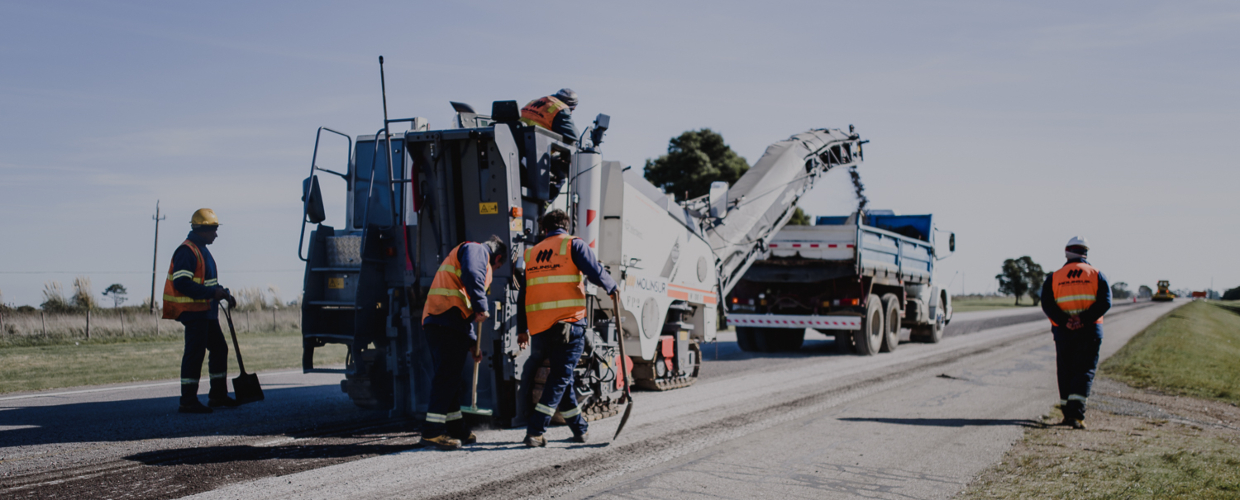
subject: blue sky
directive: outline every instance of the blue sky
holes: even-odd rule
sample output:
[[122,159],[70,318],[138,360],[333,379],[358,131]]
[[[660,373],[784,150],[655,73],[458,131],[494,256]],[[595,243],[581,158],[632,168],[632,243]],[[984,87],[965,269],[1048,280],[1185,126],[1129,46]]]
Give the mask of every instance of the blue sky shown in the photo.
[[[390,115],[427,117],[434,128],[448,125],[451,99],[486,107],[491,100],[530,100],[568,85],[580,92],[579,123],[602,111],[614,117],[604,150],[607,158],[637,165],[664,152],[669,138],[689,129],[712,127],[752,163],[770,143],[808,128],[855,126],[870,142],[862,172],[872,207],[936,214],[940,227],[957,232],[960,250],[939,268],[955,292],[989,292],[1004,258],[1029,255],[1051,270],[1062,264],[1062,244],[1079,233],[1093,242],[1093,261],[1115,281],[1144,285],[1168,278],[1177,289],[1240,286],[1235,193],[1240,184],[1235,161],[1240,125],[1240,7],[1224,2],[1039,2],[880,3],[876,2],[686,2],[562,3],[470,2],[270,3],[6,2],[0,5],[0,280],[4,303],[38,305],[44,282],[90,275],[97,293],[115,281],[127,285],[133,303],[149,294],[154,204],[161,199],[160,273],[197,207],[213,207],[223,223],[214,251],[226,286],[277,286],[287,302],[302,286],[297,247],[300,181],[307,173],[316,127],[329,126],[357,136],[381,127],[377,55],[385,55]],[[831,174],[802,206],[813,214],[845,213],[854,204],[846,174]],[[346,153],[333,145],[323,166]]]

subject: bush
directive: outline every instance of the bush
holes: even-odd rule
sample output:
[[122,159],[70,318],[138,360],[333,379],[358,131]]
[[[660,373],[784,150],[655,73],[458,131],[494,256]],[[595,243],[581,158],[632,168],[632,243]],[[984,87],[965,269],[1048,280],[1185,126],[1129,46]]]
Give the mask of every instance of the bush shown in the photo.
[[1222,300],[1240,300],[1240,287],[1237,287],[1226,291],[1222,296]]

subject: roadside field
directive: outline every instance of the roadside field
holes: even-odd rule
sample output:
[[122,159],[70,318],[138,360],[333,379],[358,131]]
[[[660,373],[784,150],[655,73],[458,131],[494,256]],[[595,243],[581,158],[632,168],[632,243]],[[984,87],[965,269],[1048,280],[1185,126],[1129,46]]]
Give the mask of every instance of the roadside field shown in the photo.
[[[184,347],[183,333],[173,337],[164,336],[127,342],[83,341],[45,345],[0,347],[0,393],[163,379],[177,379]],[[276,332],[237,333],[248,372],[301,367],[302,345],[300,333],[294,329]],[[321,367],[343,364],[345,360],[345,346],[333,344],[316,350],[315,363]],[[225,327],[225,336],[229,345],[229,379],[239,372],[231,341]],[[206,384],[206,364],[204,359],[203,374],[203,388]]]
[[[1086,432],[1056,425],[1063,417],[1056,408],[1043,417],[1042,426],[1029,428],[999,464],[985,471],[959,496],[964,499],[1083,498],[1127,498],[1148,499],[1179,498],[1240,498],[1240,410],[1236,384],[1240,377],[1240,364],[1235,361],[1240,350],[1240,308],[1234,303],[1202,302],[1189,303],[1167,314],[1141,332],[1104,363],[1090,398]],[[1137,389],[1120,381],[1141,385]]]
[[953,312],[965,312],[1004,309],[1017,307],[1035,309],[1031,299],[1026,296],[1021,298],[1021,302],[1018,307],[1015,303],[1015,297],[975,296],[956,296],[952,298]]
[[1204,398],[1211,398],[1233,403],[1240,403],[1240,301],[1218,302],[1194,301],[1173,311],[1135,337],[1117,353],[1102,364],[1101,369],[1106,375],[1135,387],[1151,388],[1171,393]]

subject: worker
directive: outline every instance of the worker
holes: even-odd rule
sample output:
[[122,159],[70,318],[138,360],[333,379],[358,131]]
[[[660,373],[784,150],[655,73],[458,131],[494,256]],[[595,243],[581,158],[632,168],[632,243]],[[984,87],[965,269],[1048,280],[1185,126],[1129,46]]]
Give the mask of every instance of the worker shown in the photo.
[[441,263],[434,277],[424,308],[422,323],[431,352],[434,373],[425,424],[423,425],[421,443],[449,450],[476,442],[476,435],[471,432],[461,413],[462,375],[468,353],[476,363],[483,357],[476,344],[481,330],[474,327],[489,317],[489,305],[486,295],[492,281],[493,269],[502,266],[507,257],[507,245],[497,236],[492,235],[485,243],[465,242],[452,249]]
[[577,139],[577,131],[572,121],[571,114],[575,109],[578,103],[578,96],[572,89],[564,88],[553,95],[540,98],[529,102],[521,111],[521,121],[527,125],[538,126],[565,136],[567,141],[571,143]]
[[522,350],[533,343],[525,371],[530,377],[542,364],[544,359],[550,359],[550,370],[538,402],[530,418],[524,443],[530,447],[546,447],[545,431],[557,409],[573,432],[571,441],[582,443],[588,441],[588,425],[582,415],[573,389],[574,371],[585,345],[586,299],[583,276],[617,300],[617,286],[584,241],[568,234],[569,217],[562,209],[546,213],[539,224],[546,236],[539,243],[524,253],[524,280],[519,299],[523,306],[523,314],[518,319],[518,345]]
[[[227,379],[228,348],[218,321],[218,302],[225,299],[232,308],[236,303],[229,290],[219,285],[216,264],[207,246],[215,242],[218,235],[219,220],[211,208],[203,208],[194,212],[191,218],[191,232],[173,254],[164,289],[162,318],[177,320],[185,327],[185,346],[181,367],[181,396],[178,412],[199,414],[212,413],[214,407],[236,407],[240,403],[228,396]],[[210,386],[207,406],[202,405],[197,395],[203,360],[205,353],[209,353],[208,368]]]
[[1064,418],[1061,424],[1084,430],[1085,408],[1097,366],[1100,346],[1103,336],[1103,316],[1111,306],[1111,292],[1106,276],[1086,261],[1089,246],[1086,238],[1072,237],[1065,248],[1067,263],[1045,280],[1041,294],[1042,309],[1050,320],[1056,348],[1057,375],[1061,409]]

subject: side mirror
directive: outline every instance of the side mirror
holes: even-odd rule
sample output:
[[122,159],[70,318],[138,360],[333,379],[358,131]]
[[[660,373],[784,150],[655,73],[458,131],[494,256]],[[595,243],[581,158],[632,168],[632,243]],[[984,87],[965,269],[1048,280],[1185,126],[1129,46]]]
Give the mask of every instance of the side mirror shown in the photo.
[[723,218],[727,213],[727,205],[729,185],[726,181],[716,181],[711,183],[708,196],[709,215],[714,218]]
[[317,176],[313,175],[303,181],[303,195],[302,200],[305,207],[305,215],[309,222],[316,224],[320,223],[325,220],[326,216],[318,181]]
[[954,232],[950,234],[949,241],[949,251],[954,252],[956,248],[956,238]]

